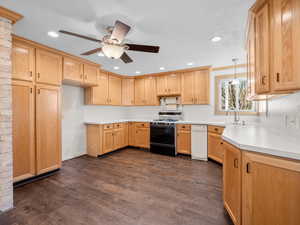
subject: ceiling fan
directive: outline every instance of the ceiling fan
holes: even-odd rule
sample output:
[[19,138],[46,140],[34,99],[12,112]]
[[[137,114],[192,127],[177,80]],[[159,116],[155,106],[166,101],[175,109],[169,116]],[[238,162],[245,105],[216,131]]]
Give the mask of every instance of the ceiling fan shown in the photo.
[[125,63],[130,63],[134,61],[131,58],[125,51],[129,50],[130,51],[136,51],[154,53],[158,53],[160,48],[159,46],[139,45],[135,44],[123,43],[125,37],[128,33],[130,31],[131,27],[122,22],[117,20],[114,27],[108,27],[107,30],[109,34],[103,37],[102,40],[82,35],[64,30],[60,30],[59,32],[65,34],[74,36],[92,41],[97,42],[102,44],[102,47],[97,48],[83,53],[80,55],[89,55],[97,53],[102,52],[106,57],[114,59],[121,59]]

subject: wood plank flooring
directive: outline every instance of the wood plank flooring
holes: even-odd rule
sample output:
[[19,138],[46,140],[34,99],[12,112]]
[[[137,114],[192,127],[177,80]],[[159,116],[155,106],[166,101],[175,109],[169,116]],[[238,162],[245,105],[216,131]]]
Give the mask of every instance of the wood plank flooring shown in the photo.
[[98,158],[93,158],[85,156],[64,162],[60,172],[48,178],[18,188],[14,190],[15,209],[0,215],[0,225],[6,225],[227,225],[232,224],[223,207],[222,198],[222,169],[220,165],[210,162],[193,161],[186,157],[171,157],[153,154],[147,151],[138,149],[126,149]]

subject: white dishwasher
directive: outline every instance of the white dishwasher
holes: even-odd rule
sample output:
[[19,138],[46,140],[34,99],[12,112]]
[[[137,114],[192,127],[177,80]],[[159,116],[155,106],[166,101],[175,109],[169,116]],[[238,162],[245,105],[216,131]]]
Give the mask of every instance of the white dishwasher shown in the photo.
[[207,145],[207,125],[192,125],[191,132],[192,130],[192,143],[191,147],[192,147],[191,151],[192,159],[199,160],[207,161],[208,160]]

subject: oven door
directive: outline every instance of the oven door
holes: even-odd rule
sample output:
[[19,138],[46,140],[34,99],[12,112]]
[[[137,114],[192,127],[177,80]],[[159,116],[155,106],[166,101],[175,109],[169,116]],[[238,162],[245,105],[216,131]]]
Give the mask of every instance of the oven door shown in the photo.
[[176,144],[175,137],[175,125],[173,124],[169,125],[165,124],[159,124],[155,123],[157,124],[151,124],[150,129],[150,151],[154,153],[156,153],[175,156],[176,154],[176,149],[175,142]]

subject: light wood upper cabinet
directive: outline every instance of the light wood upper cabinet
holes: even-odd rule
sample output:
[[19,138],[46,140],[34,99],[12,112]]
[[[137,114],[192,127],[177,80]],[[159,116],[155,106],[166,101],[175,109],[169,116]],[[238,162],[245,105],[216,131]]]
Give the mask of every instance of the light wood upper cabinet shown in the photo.
[[269,5],[267,1],[262,8],[256,12],[255,17],[255,39],[256,65],[255,71],[256,77],[256,93],[261,94],[269,92],[270,90],[269,80],[270,74],[269,65],[270,67],[269,53],[270,49],[269,16]]
[[166,76],[158,76],[156,77],[157,91],[157,95],[160,96],[165,96],[167,93],[167,81]]
[[83,65],[80,61],[72,59],[73,58],[68,57],[64,57],[63,60],[63,80],[65,81],[76,82],[80,85],[83,81]]
[[36,170],[35,148],[34,129],[34,110],[35,112],[34,103],[34,87],[32,83],[21,81],[12,81],[12,117],[13,121],[12,125],[13,139],[13,172],[14,182],[15,182],[35,176]]
[[134,79],[129,78],[127,79],[122,79],[122,105],[129,106],[134,105]]
[[98,73],[98,67],[93,65],[84,64],[83,66],[84,70],[83,69],[84,73],[84,82],[85,84],[94,85],[96,86],[97,85]]
[[167,84],[167,93],[170,95],[180,95],[181,93],[181,78],[180,74],[171,74],[166,76]]
[[45,50],[40,49],[36,49],[36,82],[39,83],[54,85],[61,85],[62,77],[62,56]]
[[[241,190],[242,180],[241,176],[242,172],[241,168],[242,164],[241,158],[241,151],[228,143],[224,143],[224,150],[223,173],[223,197],[224,205],[230,216],[232,220],[235,225],[241,225]],[[261,223],[256,223],[259,224]]]
[[24,44],[23,43],[14,41],[13,43],[12,50],[12,79],[22,80],[27,81],[32,81],[34,80],[35,72],[35,51],[34,47]]
[[209,75],[210,77],[210,71],[208,70],[202,70],[200,71],[196,71],[183,73],[181,76],[181,84],[182,100],[182,104],[209,104],[210,98],[209,90],[210,80]]
[[274,54],[271,56],[274,57],[274,70],[272,74],[273,76],[272,83],[273,81],[273,87],[275,91],[284,91],[289,90],[300,89],[300,66],[299,62],[300,54],[300,4],[299,0],[273,0],[274,22],[274,32],[272,36],[273,42]]
[[188,72],[183,74],[182,73],[181,80],[181,84],[182,96],[181,98],[182,104],[193,104],[195,103],[194,94],[194,72]]
[[300,185],[300,162],[281,158],[247,152],[243,152],[243,216],[242,225],[268,225],[272,224],[281,225],[296,225],[300,224],[300,216],[299,212],[300,206],[300,193],[299,189]]
[[43,173],[59,168],[61,165],[61,96],[59,87],[42,85],[38,85],[36,88],[36,135],[37,167],[37,174]]
[[109,81],[108,74],[101,71],[100,70],[98,77],[98,79],[97,86],[93,87],[85,88],[85,104],[96,105],[108,105],[109,103]]
[[109,104],[112,105],[121,105],[122,97],[122,79],[118,77],[109,75]]
[[176,148],[177,153],[187,154],[190,155],[191,153],[191,126],[189,125],[180,125],[182,124],[178,125],[177,124],[176,131],[177,129]]
[[138,78],[136,79],[135,80],[135,105],[144,105],[145,103],[145,83],[143,78]]
[[154,77],[148,77],[144,79],[145,85],[144,83],[145,87],[144,92],[145,92],[144,97],[145,95],[144,104],[147,105],[158,105],[158,100],[156,90],[156,81]]
[[194,94],[195,104],[209,104],[210,98],[209,92],[210,88],[210,81],[209,77],[210,73],[208,70],[204,70],[202,71],[198,71],[194,72],[194,86],[195,84],[194,90]]

